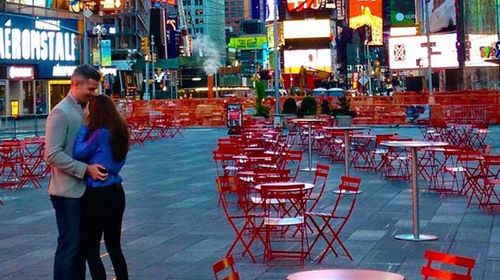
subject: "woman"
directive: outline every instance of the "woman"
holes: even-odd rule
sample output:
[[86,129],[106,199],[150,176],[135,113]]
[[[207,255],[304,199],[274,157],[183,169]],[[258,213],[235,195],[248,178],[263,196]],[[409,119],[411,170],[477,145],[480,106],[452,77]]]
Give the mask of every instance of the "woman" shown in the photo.
[[127,265],[121,249],[121,229],[122,219],[125,207],[125,195],[121,184],[122,180],[119,173],[125,162],[129,146],[130,135],[127,125],[116,109],[115,105],[109,97],[104,95],[99,95],[90,99],[86,109],[85,125],[81,128],[74,147],[74,157],[89,164],[98,163],[104,166],[108,175],[105,180],[95,180],[86,176],[85,211],[85,228],[84,232],[86,256],[90,271],[93,279],[106,279],[106,272],[100,257],[100,243],[103,233],[106,247],[112,262],[117,280],[128,279]]

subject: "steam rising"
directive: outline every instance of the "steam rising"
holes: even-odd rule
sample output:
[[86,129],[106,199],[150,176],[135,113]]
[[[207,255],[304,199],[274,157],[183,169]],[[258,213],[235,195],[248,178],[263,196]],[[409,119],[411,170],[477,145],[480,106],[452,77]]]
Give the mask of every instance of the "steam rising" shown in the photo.
[[221,66],[222,66],[221,61],[221,54],[218,49],[214,42],[207,36],[201,34],[197,34],[195,39],[193,40],[192,45],[194,53],[199,55],[198,56],[203,59],[203,69],[207,75],[214,75]]

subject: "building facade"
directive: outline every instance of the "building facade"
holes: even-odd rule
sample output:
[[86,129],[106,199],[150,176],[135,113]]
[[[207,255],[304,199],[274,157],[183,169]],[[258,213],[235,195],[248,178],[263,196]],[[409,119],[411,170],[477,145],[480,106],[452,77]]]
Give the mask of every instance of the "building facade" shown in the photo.
[[80,44],[82,42],[81,29],[79,25],[79,16],[74,14],[68,5],[64,5],[64,1],[50,1],[51,6],[47,1],[33,1],[8,0],[0,5],[0,63],[0,116],[45,115],[68,93],[70,83],[69,78],[73,70],[81,61]]

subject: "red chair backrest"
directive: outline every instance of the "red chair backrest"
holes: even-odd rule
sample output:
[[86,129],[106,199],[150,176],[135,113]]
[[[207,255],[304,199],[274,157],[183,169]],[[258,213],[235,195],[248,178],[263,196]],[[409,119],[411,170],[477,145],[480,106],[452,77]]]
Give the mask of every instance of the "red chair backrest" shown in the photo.
[[[427,264],[421,268],[421,273],[423,277],[424,275],[424,280],[426,280],[430,277],[434,279],[453,280],[472,280],[472,270],[475,265],[475,259],[470,258],[456,255],[448,254],[431,250],[427,250],[424,255],[427,260]],[[466,274],[462,274],[458,272],[453,272],[448,270],[440,269],[431,266],[436,263],[445,264],[449,267],[452,266],[456,266],[466,270]]]
[[[237,271],[235,270],[234,265],[234,259],[231,255],[213,264],[212,268],[213,268],[214,275],[216,280],[240,280],[239,275]],[[219,278],[219,273],[220,273],[226,270],[227,269],[231,270],[230,271],[224,278]]]
[[[338,193],[334,206],[332,210],[332,215],[344,219],[344,224],[348,220],[354,209],[357,197],[357,193],[360,187],[361,179],[354,177],[342,176],[339,186],[340,193]],[[351,195],[349,194],[346,195],[342,192],[347,192],[346,191],[355,193]],[[343,207],[339,207],[340,203],[344,204]]]

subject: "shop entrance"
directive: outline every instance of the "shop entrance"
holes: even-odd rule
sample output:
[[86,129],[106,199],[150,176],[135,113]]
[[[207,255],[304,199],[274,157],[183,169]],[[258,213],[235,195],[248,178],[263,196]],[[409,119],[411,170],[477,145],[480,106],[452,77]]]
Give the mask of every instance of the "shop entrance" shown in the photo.
[[5,110],[6,106],[6,87],[7,81],[5,80],[0,80],[0,116],[2,116],[6,114]]
[[49,81],[49,102],[50,110],[51,110],[66,96],[70,89],[70,80],[67,80],[63,81]]

